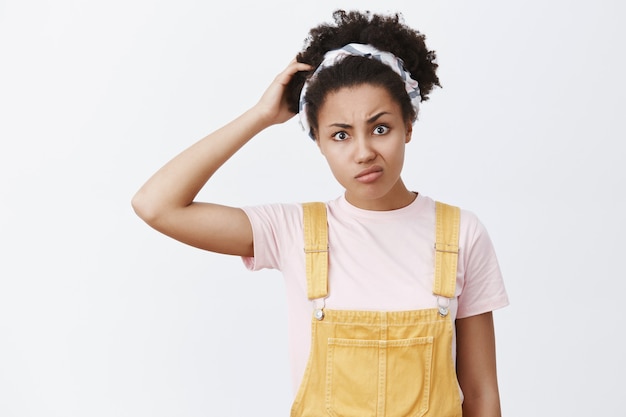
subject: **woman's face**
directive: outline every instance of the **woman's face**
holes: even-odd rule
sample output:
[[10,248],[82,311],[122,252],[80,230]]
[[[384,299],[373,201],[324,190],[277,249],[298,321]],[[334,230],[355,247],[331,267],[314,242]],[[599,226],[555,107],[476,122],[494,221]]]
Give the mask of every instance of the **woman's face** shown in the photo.
[[328,94],[324,103],[318,113],[318,136],[316,140],[336,179],[346,190],[346,199],[355,206],[370,210],[390,210],[406,206],[414,199],[414,194],[407,190],[400,177],[404,160],[405,145],[411,139],[412,125],[404,121],[399,103],[393,99],[385,88],[366,84],[353,87],[347,87]]

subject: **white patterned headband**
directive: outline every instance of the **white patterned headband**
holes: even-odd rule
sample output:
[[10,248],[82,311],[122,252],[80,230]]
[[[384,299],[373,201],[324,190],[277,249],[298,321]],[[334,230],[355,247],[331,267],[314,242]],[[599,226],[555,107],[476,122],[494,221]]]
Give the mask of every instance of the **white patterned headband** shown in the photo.
[[311,138],[315,140],[313,133],[307,119],[306,112],[306,108],[307,104],[305,98],[309,82],[323,69],[336,64],[347,56],[360,56],[374,59],[385,64],[401,77],[405,84],[406,91],[410,99],[416,115],[418,111],[421,98],[418,82],[411,78],[411,74],[405,69],[403,60],[389,52],[381,51],[374,47],[368,44],[350,43],[339,49],[328,51],[325,55],[323,60],[310,78],[305,82],[300,95],[299,106],[299,115],[300,123],[303,129]]

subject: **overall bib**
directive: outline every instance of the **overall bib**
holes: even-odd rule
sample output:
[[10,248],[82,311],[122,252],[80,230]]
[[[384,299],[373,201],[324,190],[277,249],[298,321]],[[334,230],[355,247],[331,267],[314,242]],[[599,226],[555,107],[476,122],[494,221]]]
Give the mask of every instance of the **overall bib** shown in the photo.
[[438,308],[393,312],[334,310],[323,308],[323,300],[328,294],[328,235],[325,203],[304,203],[304,232],[308,299],[321,303],[321,308],[315,309],[312,320],[312,334],[310,355],[303,379],[291,409],[291,417],[413,417],[426,416],[447,417],[462,416],[461,400],[452,353],[453,325],[448,309],[449,301],[455,295],[460,215],[459,208],[436,202],[435,270],[433,296],[437,298]]

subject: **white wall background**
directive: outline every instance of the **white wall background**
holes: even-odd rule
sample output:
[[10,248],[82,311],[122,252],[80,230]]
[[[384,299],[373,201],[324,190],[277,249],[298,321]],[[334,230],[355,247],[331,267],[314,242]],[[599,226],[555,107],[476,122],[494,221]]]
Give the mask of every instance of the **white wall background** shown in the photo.
[[[412,189],[475,211],[487,226],[496,245],[512,305],[496,313],[500,382],[504,416],[623,416],[625,357],[623,298],[626,276],[620,267],[626,247],[625,151],[624,6],[619,0],[439,1],[232,1],[215,4],[198,0],[28,1],[0,0],[0,417],[47,416],[287,416],[291,397],[286,352],[285,305],[281,275],[273,271],[247,273],[238,259],[209,254],[177,243],[153,231],[132,214],[130,198],[147,177],[176,153],[249,107],[300,47],[309,27],[329,19],[335,7],[404,12],[406,22],[427,34],[430,46],[438,51],[442,88],[424,106],[408,153],[404,179]],[[340,192],[315,148],[292,121],[262,134],[224,167],[200,197],[234,205],[335,198]]]

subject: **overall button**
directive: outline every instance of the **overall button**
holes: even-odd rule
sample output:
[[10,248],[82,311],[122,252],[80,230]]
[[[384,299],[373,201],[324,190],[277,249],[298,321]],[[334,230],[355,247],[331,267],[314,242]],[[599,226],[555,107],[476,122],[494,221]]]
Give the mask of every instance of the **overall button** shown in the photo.
[[441,297],[437,296],[438,311],[441,317],[445,317],[447,316],[449,311],[450,299],[443,297]]
[[319,320],[319,321],[323,320],[324,316],[324,313],[322,309],[317,309],[314,311],[314,315],[315,319]]

